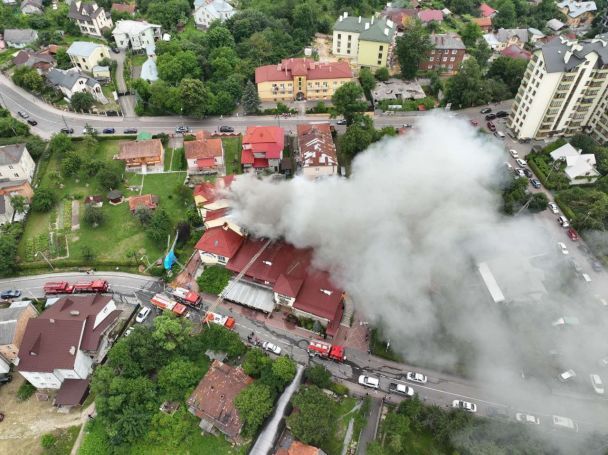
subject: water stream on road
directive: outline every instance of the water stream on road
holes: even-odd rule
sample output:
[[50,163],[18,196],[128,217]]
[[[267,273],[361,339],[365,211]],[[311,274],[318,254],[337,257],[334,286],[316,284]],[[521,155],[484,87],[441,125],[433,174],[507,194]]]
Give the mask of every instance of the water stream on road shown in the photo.
[[279,399],[274,414],[265,426],[258,437],[254,445],[249,453],[251,455],[268,455],[272,449],[276,439],[279,428],[279,424],[284,416],[285,410],[293,394],[299,386],[304,368],[302,365],[298,364],[296,374],[293,380],[285,390]]

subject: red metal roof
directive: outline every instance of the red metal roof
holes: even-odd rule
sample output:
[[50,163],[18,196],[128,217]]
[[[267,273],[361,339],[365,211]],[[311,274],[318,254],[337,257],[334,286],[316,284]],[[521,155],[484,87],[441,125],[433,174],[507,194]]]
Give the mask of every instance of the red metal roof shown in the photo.
[[242,141],[243,147],[243,151],[250,150],[255,154],[264,154],[265,159],[280,159],[284,146],[284,132],[283,128],[276,126],[249,126],[247,129]]
[[423,10],[419,11],[418,16],[419,19],[423,22],[428,22],[435,21],[439,22],[443,21],[443,14],[441,10],[437,10],[427,9],[428,10]]
[[298,148],[301,162],[304,167],[315,166],[337,166],[337,157],[335,144],[334,144],[329,123],[322,123],[318,124],[297,124]]
[[243,164],[252,165],[254,162],[254,158],[253,151],[251,150],[243,150],[242,152],[241,159],[241,163]]
[[531,56],[530,52],[515,45],[511,45],[500,52],[502,55],[507,57],[519,59],[530,60]]
[[216,167],[214,158],[200,158],[202,159],[197,159],[196,162],[198,169],[214,168]]
[[491,7],[487,4],[486,3],[482,3],[479,8],[482,16],[485,17],[489,17],[493,16],[496,12],[496,10]]
[[235,177],[234,175],[228,175],[216,179],[215,184],[210,182],[205,182],[201,184],[195,186],[193,193],[194,196],[200,196],[204,197],[206,201],[205,204],[209,204],[215,201],[218,196],[218,190],[224,190],[230,187]]
[[204,221],[206,222],[221,218],[227,215],[229,211],[229,208],[221,208],[223,209],[213,210],[207,210],[206,212]]
[[292,80],[296,76],[306,76],[307,80],[336,79],[352,79],[353,76],[352,71],[348,62],[315,62],[314,60],[306,58],[291,58],[282,60],[280,64],[276,65],[267,65],[256,68],[255,75],[255,79],[256,83],[272,81],[285,81]]
[[226,226],[218,226],[206,230],[195,246],[196,249],[205,252],[224,257],[229,259],[233,257],[243,242],[243,237],[228,227]]
[[269,164],[268,159],[264,158],[254,158],[253,167],[257,169],[261,168],[265,168],[269,167]]

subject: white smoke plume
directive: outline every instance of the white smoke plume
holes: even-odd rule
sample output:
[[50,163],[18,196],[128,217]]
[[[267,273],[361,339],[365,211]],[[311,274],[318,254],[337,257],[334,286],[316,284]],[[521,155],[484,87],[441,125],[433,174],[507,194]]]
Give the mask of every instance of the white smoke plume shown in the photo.
[[[515,384],[524,363],[538,364],[536,358],[547,359],[552,348],[562,350],[564,368],[581,361],[579,339],[568,346],[562,344],[550,322],[563,314],[558,300],[571,301],[571,296],[559,287],[564,270],[553,240],[541,222],[525,214],[512,218],[499,214],[502,202],[498,186],[505,177],[503,145],[479,133],[464,121],[436,115],[422,118],[406,137],[389,138],[373,145],[353,161],[351,177],[311,181],[298,177],[284,182],[246,177],[238,180],[230,187],[235,221],[257,236],[281,238],[299,247],[313,247],[316,265],[330,271],[334,282],[349,294],[360,312],[372,323],[382,324],[385,337],[409,362],[462,372],[498,384]],[[478,275],[476,263],[498,257],[528,258],[539,257],[548,276],[545,287],[557,286],[558,301],[510,309],[493,304]],[[608,353],[605,337],[586,340],[591,362]],[[513,270],[520,266],[513,260]],[[586,319],[581,310],[577,316]]]

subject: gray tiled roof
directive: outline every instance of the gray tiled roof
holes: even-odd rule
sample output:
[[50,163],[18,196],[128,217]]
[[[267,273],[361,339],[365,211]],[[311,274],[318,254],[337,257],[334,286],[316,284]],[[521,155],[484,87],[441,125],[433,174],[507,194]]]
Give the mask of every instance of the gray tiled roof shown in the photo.
[[466,47],[459,36],[456,34],[434,34],[430,36],[430,39],[436,49],[466,49]]
[[96,3],[87,3],[76,1],[72,1],[68,15],[69,18],[82,21],[90,22],[98,16],[103,9],[104,8],[98,7]]
[[54,67],[47,75],[47,79],[52,85],[62,87],[69,89],[73,88],[77,81],[81,76],[78,72],[61,70]]
[[25,144],[11,144],[13,145],[0,146],[0,165],[9,165],[19,163],[23,154],[24,150],[26,149]]
[[[4,345],[12,343],[16,328],[17,322],[21,314],[27,307],[26,305],[18,307],[11,307],[3,309],[0,309],[0,345]],[[4,206],[4,198],[0,197],[0,205]],[[1,209],[0,213],[4,213]]]
[[582,40],[578,42],[569,41],[561,37],[553,40],[546,44],[541,49],[545,63],[546,71],[550,73],[567,71],[575,68],[580,64],[585,61],[585,56],[592,52],[597,53],[599,57],[598,61],[599,65],[604,65],[608,64],[608,34],[597,35],[594,39],[586,40]]
[[[338,19],[334,25],[334,31],[339,31],[359,33],[359,40],[378,42],[391,42],[396,31],[396,28],[394,23],[386,18],[373,18],[347,17],[346,18]],[[367,30],[365,24],[369,24]]]
[[508,41],[511,37],[516,36],[520,39],[519,40],[525,43],[528,42],[528,37],[529,37],[527,29],[508,29],[500,28],[496,33],[496,37],[500,42],[504,42]]
[[6,42],[17,43],[31,43],[37,39],[38,35],[36,31],[32,29],[4,29],[4,39]]
[[74,41],[67,50],[68,55],[73,55],[81,57],[88,57],[97,49],[104,46],[97,43],[82,41]]

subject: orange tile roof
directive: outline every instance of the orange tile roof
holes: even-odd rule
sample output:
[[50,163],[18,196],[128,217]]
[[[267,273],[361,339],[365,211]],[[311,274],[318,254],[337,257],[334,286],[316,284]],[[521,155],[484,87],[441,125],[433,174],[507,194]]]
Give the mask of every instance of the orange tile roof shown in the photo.
[[479,18],[473,18],[472,21],[482,28],[485,27],[491,27],[492,25],[492,18],[490,17],[481,17]]
[[294,76],[306,76],[308,80],[333,79],[338,79],[345,78],[352,79],[353,76],[352,71],[348,62],[316,62],[313,60],[305,58],[292,58],[282,60],[280,64],[276,65],[267,65],[256,68],[255,75],[256,84],[269,81],[283,81],[292,80]]
[[129,197],[128,202],[129,200],[129,207],[131,211],[135,211],[139,206],[143,206],[154,210],[157,206],[159,201],[159,197],[155,195],[149,194],[145,195],[135,196]]
[[329,123],[323,123],[319,124],[297,124],[297,133],[300,159],[304,167],[311,166],[337,165],[337,160],[336,149],[331,132]]
[[188,141],[184,141],[184,148],[186,159],[200,159],[220,157],[222,156],[223,148],[221,139],[217,138],[213,139],[211,138],[207,138],[202,140]]
[[118,157],[119,160],[125,160],[148,157],[156,158],[160,159],[163,149],[162,143],[160,139],[151,139],[149,140],[124,142],[120,144],[120,151]]

